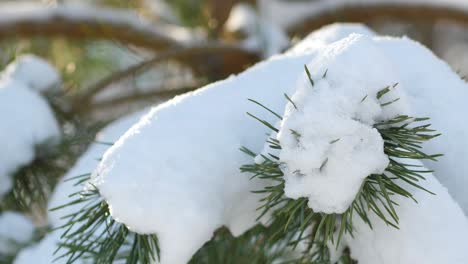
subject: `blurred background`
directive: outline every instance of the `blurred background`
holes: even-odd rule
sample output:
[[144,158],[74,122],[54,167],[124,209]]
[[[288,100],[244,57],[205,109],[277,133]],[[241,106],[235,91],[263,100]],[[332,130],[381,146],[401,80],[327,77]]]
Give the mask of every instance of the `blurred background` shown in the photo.
[[[58,71],[60,79],[53,84],[56,88],[43,93],[57,118],[62,136],[53,149],[36,144],[36,155],[30,163],[17,169],[12,176],[14,186],[0,200],[0,212],[13,211],[26,215],[36,226],[35,241],[45,234],[41,227],[47,227],[47,200],[59,179],[95,139],[96,133],[107,124],[122,116],[165,101],[179,94],[195,90],[206,84],[240,72],[257,62],[284,51],[311,32],[325,25],[336,22],[355,22],[364,23],[380,34],[395,36],[406,35],[421,42],[449,64],[463,78],[468,72],[468,0],[460,0],[238,0],[48,0],[16,1],[0,1],[0,72],[26,54],[33,54],[45,60]],[[10,263],[17,251],[12,250],[0,256],[0,262]]]

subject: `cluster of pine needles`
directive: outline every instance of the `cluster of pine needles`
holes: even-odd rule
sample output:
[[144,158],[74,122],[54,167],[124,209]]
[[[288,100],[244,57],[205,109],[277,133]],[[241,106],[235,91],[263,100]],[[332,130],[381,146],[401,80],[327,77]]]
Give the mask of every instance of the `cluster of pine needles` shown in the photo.
[[[388,225],[398,229],[398,206],[394,198],[400,196],[415,200],[411,192],[405,189],[402,182],[431,193],[420,185],[420,181],[426,180],[422,174],[431,172],[419,166],[401,163],[403,159],[425,160],[435,160],[439,155],[427,155],[421,151],[422,143],[438,136],[425,122],[428,118],[415,118],[408,116],[400,116],[374,125],[384,140],[384,153],[389,156],[390,162],[384,173],[368,175],[351,206],[343,214],[327,214],[314,211],[308,207],[306,198],[294,199],[287,198],[284,193],[285,182],[281,168],[283,164],[276,155],[262,155],[264,162],[245,165],[241,167],[241,171],[267,181],[273,184],[255,192],[261,194],[260,218],[268,214],[271,218],[270,224],[266,227],[258,225],[240,237],[233,237],[225,227],[217,231],[210,242],[206,243],[193,257],[189,264],[202,263],[256,263],[260,264],[275,263],[331,264],[329,242],[337,248],[345,233],[353,235],[353,217],[357,215],[372,228],[369,213],[373,213]],[[90,174],[74,177],[78,184],[88,184],[85,190],[69,195],[75,199],[70,202],[53,210],[71,206],[76,207],[76,212],[65,216],[66,224],[58,228],[64,230],[57,252],[57,258],[65,258],[67,264],[72,263],[79,259],[90,259],[94,263],[112,263],[119,259],[119,263],[136,264],[145,264],[154,263],[160,256],[157,234],[139,234],[131,231],[124,224],[116,222],[110,215],[108,203],[100,196],[98,189],[88,183]],[[269,138],[267,142],[272,150],[281,150],[281,143],[276,138]],[[349,251],[345,249],[338,263],[353,264]],[[253,115],[248,114],[275,132],[279,131],[273,125]],[[249,99],[281,120],[281,116],[257,101]],[[377,93],[376,97],[380,99],[396,85],[386,87]],[[246,148],[241,149],[253,158],[258,155]],[[306,72],[312,86],[315,85],[306,66]],[[397,101],[397,99],[382,104],[383,108]],[[286,99],[297,108],[291,98],[285,94]],[[291,131],[300,140],[301,135],[295,131]],[[296,248],[300,245],[301,251],[298,257]]]
[[[271,215],[272,222],[280,226],[275,234],[269,238],[273,243],[286,241],[294,250],[300,244],[304,249],[301,257],[296,261],[300,263],[330,263],[329,242],[338,248],[344,234],[348,233],[353,237],[353,219],[356,214],[372,229],[372,223],[368,213],[373,213],[388,225],[397,229],[399,224],[398,205],[395,201],[395,197],[399,196],[411,199],[417,202],[410,191],[403,187],[410,185],[433,195],[433,193],[421,186],[420,182],[425,180],[424,174],[433,172],[420,166],[402,163],[402,160],[436,160],[441,154],[431,155],[426,154],[421,150],[423,143],[440,135],[435,133],[426,122],[430,118],[418,118],[402,115],[389,120],[383,121],[374,125],[384,140],[384,152],[391,161],[383,174],[372,174],[367,177],[350,207],[343,214],[328,214],[314,211],[307,206],[308,198],[291,199],[285,196],[284,192],[285,182],[283,173],[281,169],[283,165],[278,156],[271,154],[266,155],[260,154],[264,162],[245,165],[240,170],[253,176],[252,177],[268,181],[271,185],[255,192],[262,195],[262,202],[260,218],[267,214]],[[269,148],[276,152],[281,149],[281,144],[276,138],[270,137],[267,141]],[[396,84],[384,88],[376,94],[376,98],[380,99],[394,88]],[[274,132],[280,131],[270,123],[247,113]],[[282,120],[281,116],[257,101],[250,100],[277,117]],[[258,155],[246,148],[240,149],[252,158]],[[304,67],[313,89],[314,83],[308,69]],[[398,98],[380,105],[384,107],[396,102]],[[296,131],[290,132],[300,140],[301,135]],[[296,104],[286,95],[287,100],[297,109]],[[365,100],[369,96],[365,96],[361,102]]]
[[139,234],[131,231],[123,224],[115,221],[110,214],[109,207],[105,200],[101,197],[96,187],[89,183],[90,174],[83,174],[67,180],[76,180],[76,185],[86,184],[84,190],[69,195],[73,199],[67,204],[51,209],[53,211],[72,206],[72,208],[76,207],[77,211],[62,217],[67,223],[57,228],[64,230],[60,238],[59,246],[55,252],[57,259],[64,258],[67,264],[71,264],[78,260],[85,259],[92,260],[91,263],[102,264],[114,263],[114,261],[123,262],[129,264],[144,264],[155,263],[159,258],[160,253],[158,239],[156,235],[146,234]]

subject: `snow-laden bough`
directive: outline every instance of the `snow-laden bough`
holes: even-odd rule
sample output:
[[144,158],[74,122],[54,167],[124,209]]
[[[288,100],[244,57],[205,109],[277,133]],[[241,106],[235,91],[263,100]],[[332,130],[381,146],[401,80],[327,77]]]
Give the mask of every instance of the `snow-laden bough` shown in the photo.
[[[281,223],[283,232],[282,236],[294,245],[309,241],[303,256],[304,260],[331,261],[329,246],[335,251],[344,237],[353,257],[361,263],[412,263],[417,260],[426,263],[439,263],[444,259],[451,263],[460,263],[468,256],[463,249],[468,228],[468,222],[460,208],[436,179],[419,161],[434,161],[439,156],[424,154],[422,146],[439,136],[427,125],[418,122],[430,122],[425,118],[411,118],[414,113],[412,99],[408,95],[413,85],[400,77],[399,72],[395,72],[392,60],[380,46],[383,40],[357,35],[350,36],[323,49],[308,66],[283,115],[272,113],[280,119],[278,125],[267,124],[272,130],[272,135],[254,164],[244,166],[243,170],[269,182],[270,186],[264,189],[264,211],[272,211],[273,221]],[[451,224],[444,226],[440,232],[433,233],[426,230],[439,229],[446,218],[434,212],[445,211],[450,217]],[[416,226],[417,221],[413,217],[423,219],[429,225]],[[384,248],[392,243],[398,250]],[[448,238],[453,239],[453,244],[446,245]],[[369,247],[376,247],[378,251],[369,251]],[[425,253],[427,248],[439,249]],[[402,228],[404,233],[389,226]]]
[[[424,141],[433,137],[428,127],[416,124],[425,120],[410,116],[432,116],[429,111],[420,110],[427,101],[417,102],[423,97],[418,95],[427,81],[419,81],[423,76],[415,69],[401,66],[403,58],[395,55],[406,48],[420,54],[414,61],[440,69],[449,68],[416,43],[404,39],[376,38],[360,35],[353,35],[334,44],[325,43],[309,50],[305,47],[259,64],[239,75],[176,98],[153,109],[117,141],[106,153],[92,176],[88,194],[99,199],[95,207],[84,210],[90,216],[103,214],[106,218],[94,218],[103,221],[109,220],[124,232],[111,233],[109,239],[124,244],[120,235],[131,235],[142,241],[147,253],[141,261],[149,263],[157,257],[160,263],[186,263],[197,250],[212,237],[214,231],[223,226],[227,226],[234,235],[239,235],[258,223],[260,197],[252,192],[268,186],[270,182],[238,172],[241,166],[250,162],[251,158],[238,150],[242,145],[256,153],[261,151],[270,131],[269,127],[259,126],[245,115],[246,111],[266,124],[275,124],[278,116],[271,113],[282,113],[286,103],[290,101],[273,144],[285,144],[276,158],[285,160],[279,166],[284,174],[284,195],[291,200],[300,200],[299,208],[305,208],[322,213],[334,216],[323,223],[331,238],[338,218],[350,220],[354,214],[344,215],[359,197],[367,201],[372,210],[384,224],[397,226],[399,218],[398,209],[382,188],[371,199],[359,195],[361,188],[369,179],[406,199],[413,197],[411,192],[395,184],[392,177],[383,178],[384,171],[409,169],[392,159],[389,152],[399,153],[398,147],[385,144],[394,131],[411,134],[408,140]],[[466,221],[460,209],[442,187],[433,191],[441,191],[440,204],[450,204],[449,209],[461,231],[460,236],[465,234]],[[419,152],[412,152],[404,158],[433,159],[437,157],[423,153],[437,153],[442,140],[428,142],[437,142]],[[445,75],[456,88],[461,87],[455,74],[444,70]],[[94,246],[117,252],[115,245],[105,242]],[[404,171],[422,179],[426,169],[417,167],[419,171]],[[270,112],[248,102],[249,98],[264,105]],[[305,63],[310,69],[310,78],[302,71]],[[436,173],[446,173],[442,160]],[[443,226],[445,232],[453,234],[452,226]],[[433,124],[441,122],[440,115],[434,115]],[[438,217],[428,211],[423,210],[426,217]],[[355,209],[359,215],[367,209],[363,207]],[[378,205],[371,204],[380,198],[385,200]],[[372,224],[370,220],[361,218],[366,225]],[[459,250],[455,258],[460,257],[464,250]],[[430,181],[435,180],[430,174],[425,174]],[[419,79],[409,78],[418,74]]]
[[[239,167],[250,160],[238,150],[242,146],[247,146],[257,151],[262,147],[267,129],[256,126],[254,122],[246,118],[245,111],[259,112],[257,108],[248,102],[247,98],[260,98],[277,111],[281,111],[286,102],[281,93],[289,92],[303,66],[315,56],[315,50],[311,49],[306,52],[278,56],[259,64],[238,76],[208,86],[196,92],[181,96],[155,108],[119,139],[104,156],[92,179],[93,185],[98,188],[99,196],[103,197],[113,220],[122,223],[132,231],[143,235],[156,233],[161,254],[160,259],[162,263],[185,263],[207,241],[212,237],[214,231],[222,226],[227,226],[234,235],[239,235],[256,225],[258,197],[250,192],[262,188],[247,176],[240,174]],[[345,37],[337,30],[335,38],[327,37],[330,42]],[[356,25],[343,25],[343,29],[360,28]],[[197,116],[188,117],[187,113],[192,113]],[[180,247],[180,241],[184,241],[184,247]],[[263,115],[268,120],[270,116]]]
[[0,124],[0,144],[2,148],[0,155],[0,198],[11,189],[13,184],[11,177],[19,168],[30,163],[35,158],[35,148],[40,145],[57,140],[60,136],[59,126],[49,105],[39,92],[44,91],[50,86],[58,85],[57,72],[47,63],[38,58],[30,56],[25,56],[10,65],[2,74],[0,81],[0,116],[2,121]]

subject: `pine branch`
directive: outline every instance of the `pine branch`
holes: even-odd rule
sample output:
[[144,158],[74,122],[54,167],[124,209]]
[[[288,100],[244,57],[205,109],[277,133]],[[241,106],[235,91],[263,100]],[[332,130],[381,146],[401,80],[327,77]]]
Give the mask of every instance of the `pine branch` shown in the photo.
[[[329,254],[326,249],[329,241],[338,247],[344,234],[353,235],[353,218],[356,214],[372,229],[372,223],[369,217],[369,213],[373,213],[388,225],[398,229],[399,220],[395,198],[399,196],[415,200],[411,192],[406,189],[401,183],[408,184],[432,194],[419,183],[425,179],[423,174],[432,172],[421,167],[402,163],[400,159],[429,160],[436,160],[441,154],[429,155],[421,151],[421,144],[440,135],[435,133],[426,122],[429,118],[415,118],[403,115],[374,125],[384,140],[384,152],[391,161],[383,174],[372,174],[367,177],[350,207],[343,214],[327,214],[314,211],[307,206],[308,198],[291,199],[286,197],[284,193],[285,182],[281,168],[283,165],[277,156],[270,154],[268,156],[261,154],[264,160],[262,163],[247,164],[241,167],[241,171],[252,175],[252,178],[267,180],[273,184],[255,192],[261,195],[260,217],[272,212],[272,221],[281,226],[276,234],[269,238],[274,242],[287,240],[289,245],[294,248],[304,242],[308,244],[307,250],[303,253],[303,258],[321,263],[327,263]],[[281,149],[281,143],[276,139],[270,138],[266,141],[272,150]],[[252,116],[274,132],[280,131],[274,125]],[[387,87],[378,92],[376,97],[381,98],[392,89],[395,85]],[[241,148],[243,152],[252,157],[257,155],[246,148]],[[296,132],[298,137],[302,136],[295,131],[291,131],[294,136]]]
[[[184,47],[175,47],[162,52],[150,59],[134,65],[122,71],[114,73],[86,89],[80,94],[73,98],[73,109],[79,109],[82,107],[86,108],[87,104],[83,107],[83,102],[89,102],[91,98],[108,87],[113,83],[120,81],[133,75],[146,70],[156,64],[173,60],[178,61],[190,66],[196,71],[207,73],[207,68],[203,69],[200,67],[209,67],[208,71],[213,70],[213,66],[197,64],[200,58],[204,58],[205,59],[210,56],[221,58],[224,56],[229,56],[236,57],[239,61],[246,62],[256,62],[255,55],[248,52],[237,46],[219,43],[204,43],[203,45],[199,45]],[[219,63],[214,65],[219,67]]]
[[258,264],[264,264],[281,263],[291,255],[291,252],[288,252],[285,247],[278,247],[268,242],[267,238],[273,230],[272,228],[266,228],[260,225],[258,225],[239,237],[233,237],[226,228],[222,228],[216,232],[212,240],[206,244],[194,255],[189,264],[195,264],[199,263],[210,264],[216,264],[220,263],[231,264],[243,263]]
[[96,132],[102,127],[99,125],[94,127],[89,127],[85,130],[80,130],[75,133],[68,134],[63,136],[60,142],[51,141],[47,141],[35,147],[35,159],[29,164],[18,169],[13,175],[13,188],[4,198],[0,203],[0,210],[12,210],[25,212],[35,216],[41,216],[46,213],[48,200],[51,193],[60,178],[70,167],[75,161],[79,154],[83,151],[85,146],[92,142]]
[[[116,222],[110,214],[108,205],[100,195],[96,187],[90,185],[88,189],[71,195],[79,197],[66,204],[52,209],[54,211],[65,207],[81,205],[81,209],[76,212],[62,217],[68,222],[56,229],[64,229],[59,246],[55,252],[65,252],[56,257],[59,259],[64,258],[67,264],[73,263],[80,259],[92,259],[92,263],[101,264],[113,263],[115,261],[122,261],[118,263],[137,264],[149,264],[159,260],[160,253],[158,239],[156,235],[152,234],[139,234],[131,231],[124,224]],[[89,181],[89,174],[76,176],[77,184],[83,183]]]

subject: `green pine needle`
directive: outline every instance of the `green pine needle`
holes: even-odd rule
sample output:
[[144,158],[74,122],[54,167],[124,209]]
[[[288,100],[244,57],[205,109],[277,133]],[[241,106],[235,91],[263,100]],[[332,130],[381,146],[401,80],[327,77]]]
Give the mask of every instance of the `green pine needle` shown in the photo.
[[[268,239],[276,243],[286,239],[288,244],[294,248],[300,243],[308,243],[308,249],[303,253],[303,258],[312,259],[318,263],[328,263],[327,245],[330,241],[338,247],[345,232],[353,236],[353,218],[356,214],[372,229],[372,223],[369,217],[369,213],[373,213],[388,225],[397,228],[399,223],[398,208],[395,197],[399,196],[415,200],[411,192],[404,188],[402,183],[406,183],[434,195],[419,183],[425,179],[423,174],[433,172],[420,167],[402,163],[399,159],[430,160],[436,160],[441,154],[431,155],[422,152],[421,147],[423,143],[440,135],[430,128],[430,124],[420,123],[430,120],[426,118],[416,118],[402,115],[374,125],[384,140],[384,152],[389,158],[390,162],[384,173],[368,175],[351,206],[343,214],[326,214],[314,211],[307,206],[308,198],[290,199],[284,195],[285,182],[281,168],[284,164],[275,156],[267,157],[263,154],[264,161],[259,164],[255,163],[242,166],[241,171],[252,175],[252,177],[267,180],[274,184],[254,192],[261,195],[260,218],[270,213],[275,224],[281,226],[275,234]],[[281,149],[280,142],[276,139],[271,138],[267,141],[272,149]],[[398,84],[386,87],[377,93],[376,97],[381,98]],[[242,151],[253,157],[257,155],[244,147]],[[273,127],[272,131],[279,132],[271,123],[263,124],[269,127]],[[339,138],[330,143],[338,142]],[[327,165],[325,160],[322,166]],[[347,263],[353,263],[350,259]]]
[[[123,224],[115,221],[110,214],[108,205],[100,195],[96,187],[92,186],[87,190],[70,195],[70,197],[79,196],[76,199],[64,205],[51,209],[53,211],[69,206],[82,205],[81,209],[74,213],[61,217],[67,220],[67,223],[57,228],[63,230],[61,240],[55,254],[61,249],[63,253],[55,259],[65,258],[67,264],[73,263],[79,259],[92,259],[93,263],[100,264],[112,263],[117,260],[121,263],[134,264],[148,264],[153,263],[159,258],[160,253],[157,236],[152,234],[139,234],[131,231]],[[82,183],[89,180],[89,173],[75,177],[78,183]]]

